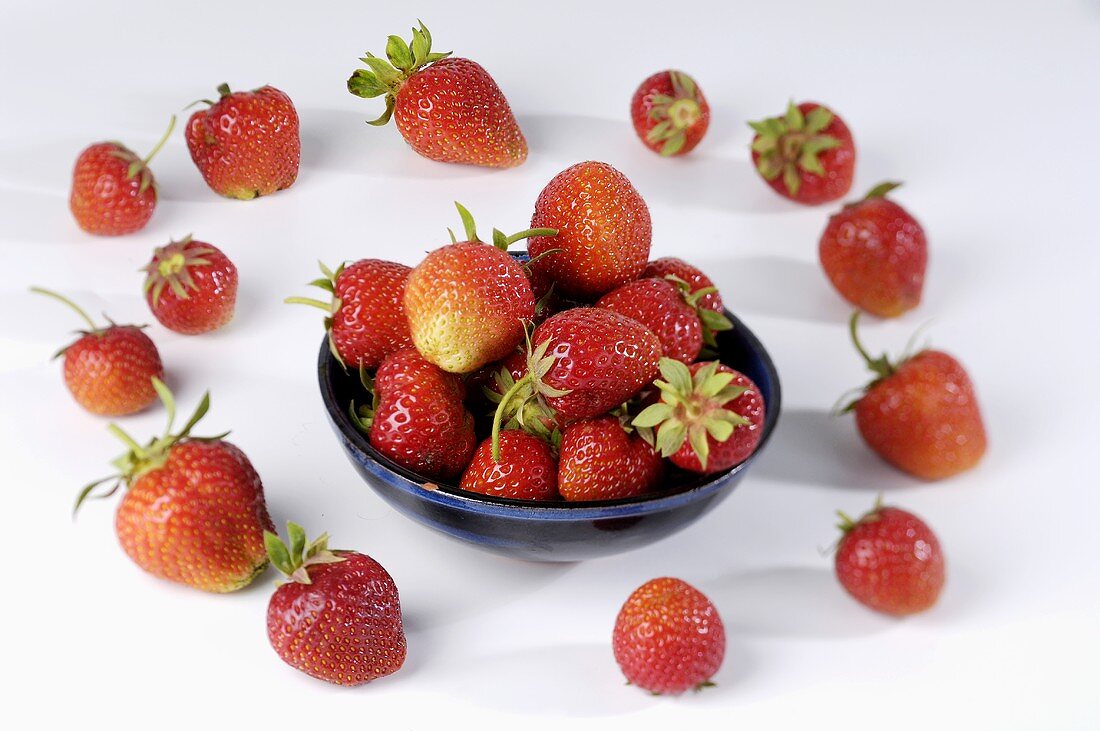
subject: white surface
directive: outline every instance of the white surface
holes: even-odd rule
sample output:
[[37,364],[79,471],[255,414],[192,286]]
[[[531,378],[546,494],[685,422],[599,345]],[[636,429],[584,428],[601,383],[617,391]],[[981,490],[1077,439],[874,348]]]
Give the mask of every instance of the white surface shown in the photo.
[[[1100,8],[1095,1],[1032,3],[694,3],[678,13],[642,4],[541,3],[536,6],[424,1],[417,4],[229,3],[27,3],[4,9],[4,103],[0,123],[0,445],[4,467],[7,561],[2,616],[7,716],[29,713],[38,722],[103,718],[118,728],[220,726],[424,728],[474,714],[490,725],[559,726],[564,716],[583,727],[703,722],[731,728],[929,727],[1097,728],[1098,574],[1095,561],[1097,401],[1096,295]],[[654,256],[676,254],[700,264],[772,351],[783,377],[785,412],[773,443],[736,493],[692,529],[643,551],[573,566],[526,565],[465,548],[402,519],[369,491],[346,462],[324,419],[312,368],[321,331],[319,314],[280,303],[315,275],[314,263],[381,255],[412,264],[457,222],[451,200],[462,200],[486,227],[523,228],[540,187],[558,170],[585,158],[607,159],[631,177],[653,210]],[[78,486],[103,473],[118,447],[99,420],[74,405],[49,357],[77,324],[69,311],[25,293],[31,283],[53,287],[121,321],[148,321],[137,272],[154,246],[190,232],[225,249],[242,274],[238,317],[217,335],[189,338],[151,327],[183,409],[211,388],[214,403],[204,431],[228,429],[259,469],[276,523],[291,518],[382,561],[400,586],[411,650],[401,673],[357,690],[331,688],[283,666],[267,645],[263,618],[272,574],[235,596],[208,596],[146,577],[117,548],[110,504],[92,504],[71,524],[68,511]],[[843,331],[847,312],[816,265],[816,239],[832,206],[808,209],[786,204],[761,184],[747,162],[747,120],[780,112],[790,96],[828,102],[849,121],[860,149],[855,193],[889,177],[907,181],[896,197],[923,222],[931,243],[925,304],[900,321],[866,325],[869,346],[899,350],[914,327],[932,319],[931,340],[960,357],[977,383],[990,434],[991,450],[977,471],[940,484],[919,484],[882,465],[863,448],[850,421],[826,416],[839,394],[866,377]],[[271,82],[292,95],[303,121],[301,177],[291,190],[247,204],[219,199],[203,186],[178,132],[153,166],[164,196],[148,228],[124,239],[97,239],[79,233],[66,208],[71,163],[84,145],[106,137],[148,150],[172,113],[225,81],[242,88]],[[430,25],[439,48],[479,59],[503,87],[530,141],[530,159],[518,170],[494,173],[416,158],[393,130],[366,127],[382,104],[350,97],[343,85],[364,50],[382,51],[387,33],[404,33],[417,15]],[[623,685],[608,644],[619,603],[643,580],[667,573],[686,578],[714,598],[727,624],[730,647],[715,690],[679,699],[655,699]],[[833,542],[832,510],[868,507],[878,491],[929,520],[948,552],[948,588],[929,614],[898,623],[867,612],[843,595],[819,549]],[[637,81],[672,64],[693,72],[715,109],[709,137],[688,160],[667,162],[642,149],[627,122],[627,103]],[[123,420],[136,436],[161,428],[162,411]]]

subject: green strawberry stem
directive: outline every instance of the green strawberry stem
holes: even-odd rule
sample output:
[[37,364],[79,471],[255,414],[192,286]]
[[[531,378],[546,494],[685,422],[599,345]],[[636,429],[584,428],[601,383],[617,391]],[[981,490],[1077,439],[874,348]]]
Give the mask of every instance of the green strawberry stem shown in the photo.
[[895,189],[901,186],[902,182],[886,181],[875,186],[868,192],[864,198],[864,200],[868,200],[876,198],[882,198]]
[[166,143],[174,129],[177,120],[176,115],[171,115],[169,126],[162,137],[154,147],[141,162],[142,167],[147,166],[163,147]]
[[93,320],[88,316],[86,312],[71,300],[56,292],[40,287],[34,286],[30,288],[31,292],[44,295],[52,298],[66,305],[78,314],[89,326],[89,333],[96,334],[102,332],[102,329],[96,326]]
[[494,462],[500,462],[500,431],[506,409],[513,397],[526,385],[532,383],[533,375],[529,372],[517,381],[503,394],[494,413],[491,436],[491,451]]
[[858,526],[866,523],[873,522],[878,519],[878,515],[883,506],[883,494],[879,493],[872,508],[858,519],[853,520],[848,514],[840,510],[836,511],[839,521],[836,527],[845,535]]
[[346,262],[341,262],[335,270],[331,269],[321,261],[317,261],[323,277],[311,281],[308,285],[318,287],[333,296],[329,303],[312,298],[292,296],[284,299],[284,303],[306,305],[320,309],[325,312],[324,326],[328,337],[330,352],[345,371],[348,367],[339,353],[332,337],[332,330],[334,322],[334,315],[339,309],[342,303],[341,299],[335,296],[336,281],[344,270]]
[[292,582],[304,584],[312,584],[307,568],[314,565],[340,562],[345,560],[328,548],[329,534],[324,533],[308,543],[304,527],[288,520],[287,527],[288,544],[283,542],[277,534],[265,530],[263,535],[265,547],[272,564]]
[[[511,235],[506,235],[495,227],[492,231],[492,242],[495,247],[505,252],[515,242],[536,236],[556,236],[559,230],[550,228],[537,228],[525,230]],[[476,229],[476,224],[472,215],[466,207],[455,200],[454,204],[458,211],[463,227],[467,242],[485,243],[478,236]],[[452,229],[448,229],[452,243],[457,243],[457,239]]]
[[861,311],[855,310],[849,321],[849,330],[852,342],[860,355],[866,363],[869,369],[877,375],[876,381],[895,374],[896,368],[889,360],[888,355],[884,354],[877,358],[872,358],[860,341],[857,330]]
[[218,85],[217,89],[220,98],[224,98],[230,95],[231,91],[228,83],[224,82]]

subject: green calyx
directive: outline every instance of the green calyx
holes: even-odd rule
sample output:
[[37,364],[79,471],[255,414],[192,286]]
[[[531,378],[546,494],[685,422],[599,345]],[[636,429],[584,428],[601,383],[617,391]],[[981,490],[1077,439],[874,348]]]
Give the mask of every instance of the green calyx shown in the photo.
[[359,372],[360,383],[367,394],[372,398],[369,405],[357,405],[354,399],[349,403],[349,414],[354,425],[362,432],[369,435],[373,420],[379,404],[379,397],[372,378],[364,366],[360,365]]
[[[87,325],[89,329],[76,331],[82,336],[91,335],[101,338],[105,332],[119,326],[108,317],[104,316],[109,325],[103,327],[97,326],[85,311],[71,300],[54,291],[39,287],[30,287],[31,292],[49,297],[65,305],[74,311]],[[53,355],[54,360],[63,355],[73,344],[68,344]],[[146,325],[136,326],[127,326],[130,327],[144,328]]]
[[[498,407],[508,394],[512,394],[505,405],[501,420],[501,429],[520,429],[554,444],[555,434],[560,442],[560,432],[555,425],[555,413],[546,403],[531,379],[518,384],[508,368],[504,367],[492,374],[496,389],[486,386],[482,388],[485,398]],[[494,418],[497,411],[494,407]]]
[[114,143],[118,149],[113,150],[110,154],[128,164],[126,177],[129,181],[140,175],[139,194],[143,193],[151,187],[157,192],[155,180],[148,166],[157,153],[161,150],[173,131],[176,123],[176,116],[172,114],[168,128],[154,147],[145,158],[140,158],[130,150],[119,143]]
[[818,156],[824,151],[840,147],[842,143],[838,138],[821,133],[833,122],[834,116],[826,107],[817,107],[805,115],[791,100],[786,115],[748,123],[757,135],[752,144],[752,150],[759,155],[757,169],[763,177],[770,182],[782,176],[784,184],[791,195],[797,195],[801,185],[801,170],[818,175],[826,175]]
[[[307,585],[312,583],[308,570],[310,566],[342,562],[346,560],[328,548],[329,535],[324,533],[309,543],[304,528],[296,523],[288,521],[287,526],[288,543],[284,543],[277,534],[265,530],[263,535],[265,547],[272,565],[287,577],[289,581]],[[280,581],[279,585],[288,583]]]
[[325,312],[324,326],[329,338],[330,352],[346,371],[346,364],[338,352],[332,337],[332,331],[335,313],[339,310],[342,303],[340,298],[335,295],[335,288],[337,280],[344,270],[347,262],[341,262],[334,271],[319,260],[318,264],[323,276],[310,282],[309,285],[322,289],[331,295],[330,301],[326,302],[313,298],[292,296],[284,299],[284,303],[308,305],[320,309]]
[[880,493],[876,498],[875,502],[872,508],[858,519],[854,520],[845,512],[837,510],[838,522],[836,527],[845,535],[846,535],[858,526],[874,522],[880,520],[880,513],[883,507],[883,495]]
[[[496,227],[492,231],[492,245],[504,252],[514,243],[535,236],[553,236],[558,233],[558,229],[544,228],[529,229],[510,235],[506,235]],[[466,242],[484,243],[478,236],[474,219],[468,209],[456,201],[455,205],[462,223]],[[453,243],[459,243],[453,230],[448,228],[448,232]]]
[[728,440],[736,427],[748,424],[748,420],[724,406],[748,390],[742,386],[730,385],[735,374],[717,370],[720,364],[716,361],[708,363],[693,375],[687,366],[679,361],[667,357],[661,358],[659,366],[662,378],[653,383],[661,391],[661,401],[649,406],[633,419],[633,427],[656,427],[655,447],[664,458],[676,454],[686,442],[690,444],[701,464],[705,469],[709,455],[708,435],[719,443]]
[[[529,330],[525,329],[527,360],[527,373],[518,380],[514,380],[505,368],[506,380],[502,374],[500,383],[511,383],[503,393],[489,397],[498,404],[493,417],[491,436],[493,461],[500,462],[500,433],[502,426],[514,422],[537,436],[541,436],[538,428],[527,424],[543,426],[540,417],[556,420],[556,415],[545,399],[549,397],[559,397],[567,395],[571,391],[554,388],[545,382],[545,378],[557,360],[556,356],[548,354],[550,343],[549,338],[532,349]],[[550,430],[551,438],[556,430]]]
[[[108,430],[127,446],[127,451],[111,463],[118,473],[86,485],[79,493],[74,508],[74,515],[87,498],[105,498],[115,493],[121,484],[130,485],[141,476],[164,465],[172,447],[186,441],[214,442],[223,439],[229,432],[210,437],[193,437],[191,431],[210,409],[210,392],[205,393],[192,416],[179,432],[172,431],[176,414],[176,404],[170,389],[158,377],[152,377],[152,384],[167,411],[168,421],[163,434],[150,440],[146,445],[140,445],[129,435],[114,423],[108,425]],[[113,481],[113,486],[103,493],[93,494],[96,487]]]
[[700,303],[703,298],[718,291],[716,287],[712,286],[704,287],[692,292],[690,283],[673,274],[667,274],[664,278],[676,286],[686,304],[693,308],[701,323],[702,333],[704,343],[711,348],[717,348],[716,333],[733,329],[733,324],[723,313],[701,306]]
[[654,144],[663,143],[659,153],[663,156],[672,156],[679,152],[686,142],[686,133],[702,116],[702,99],[694,79],[686,73],[673,70],[669,74],[673,90],[673,95],[656,94],[651,97],[651,106],[648,117],[657,123],[646,135],[647,141]]
[[199,290],[190,272],[193,267],[209,266],[213,263],[206,257],[216,252],[213,248],[201,247],[188,248],[192,241],[192,236],[188,235],[179,241],[173,241],[163,247],[156,248],[151,262],[141,270],[147,273],[143,290],[146,295],[150,294],[154,306],[158,304],[166,286],[182,301],[190,298],[188,290]]
[[361,60],[369,68],[356,70],[348,80],[347,87],[350,93],[366,99],[385,95],[386,108],[382,115],[367,123],[376,126],[384,126],[392,116],[396,101],[396,95],[407,79],[425,67],[452,54],[431,52],[431,34],[422,22],[418,21],[419,28],[413,28],[411,42],[407,43],[399,36],[393,35],[388,37],[386,48],[387,61],[379,58],[368,52]]

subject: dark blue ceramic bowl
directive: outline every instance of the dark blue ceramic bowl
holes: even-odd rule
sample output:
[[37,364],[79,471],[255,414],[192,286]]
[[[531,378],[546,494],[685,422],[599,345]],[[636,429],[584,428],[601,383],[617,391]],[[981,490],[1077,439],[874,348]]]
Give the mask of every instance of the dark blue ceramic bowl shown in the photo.
[[776,369],[763,345],[743,323],[726,311],[735,328],[718,335],[718,359],[752,378],[765,398],[766,412],[761,441],[754,456],[725,472],[702,476],[677,471],[656,497],[577,503],[539,503],[492,497],[460,491],[456,485],[437,484],[430,490],[423,486],[428,480],[388,460],[373,448],[349,418],[349,402],[363,398],[357,373],[346,373],[331,354],[327,339],[321,343],[318,365],[321,394],[331,422],[350,460],[368,484],[389,504],[408,517],[444,534],[489,551],[516,558],[541,561],[574,561],[619,553],[652,543],[691,524],[728,495],[765,446],[777,422],[780,409],[780,385]]

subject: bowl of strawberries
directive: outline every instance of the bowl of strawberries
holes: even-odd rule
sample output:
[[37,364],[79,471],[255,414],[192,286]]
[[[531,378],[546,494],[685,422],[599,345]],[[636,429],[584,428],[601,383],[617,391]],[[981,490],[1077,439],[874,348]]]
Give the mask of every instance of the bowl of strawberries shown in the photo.
[[[725,305],[707,274],[679,258],[650,259],[650,219],[645,203],[623,175],[608,164],[590,162],[577,164],[555,177],[540,194],[530,228],[509,237],[494,228],[490,242],[481,241],[470,213],[458,205],[466,237],[433,250],[415,267],[370,258],[342,265],[313,283],[331,294],[330,302],[292,298],[325,309],[327,334],[317,360],[320,389],[330,421],[353,466],[379,495],[402,514],[454,538],[497,553],[530,560],[572,561],[618,553],[652,543],[689,525],[725,498],[746,472],[776,426],[780,408],[780,385],[775,366],[759,340]],[[526,238],[528,251],[511,251],[509,246]]]

